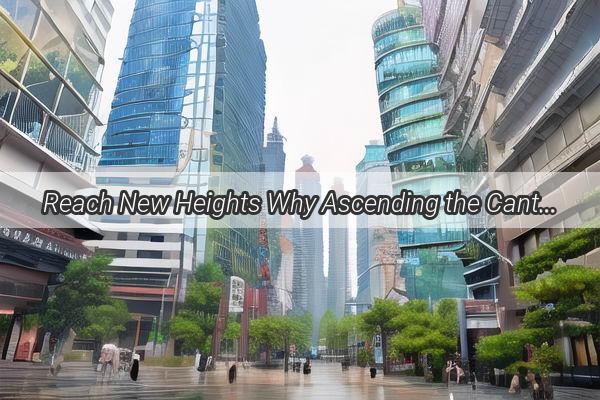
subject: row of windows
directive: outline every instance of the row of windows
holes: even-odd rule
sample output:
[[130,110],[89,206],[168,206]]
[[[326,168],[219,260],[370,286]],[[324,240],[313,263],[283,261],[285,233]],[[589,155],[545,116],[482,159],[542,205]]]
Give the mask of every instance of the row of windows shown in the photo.
[[184,85],[187,79],[187,71],[181,69],[175,69],[146,71],[142,73],[131,75],[124,77],[119,81],[117,89],[118,93],[124,92],[131,89],[143,87],[156,86],[161,85],[161,86]]
[[[392,172],[421,173],[435,173],[452,172],[456,171],[456,162],[454,153],[448,153],[410,161],[400,162],[392,168]],[[390,159],[395,158],[395,154],[390,154]],[[393,163],[398,162],[390,160]]]
[[387,13],[376,21],[373,27],[373,35],[374,39],[393,31],[403,29],[408,27],[422,24],[422,13],[420,8],[406,8],[395,10],[392,12]]
[[[7,11],[13,21],[32,42],[48,62],[53,67],[74,87],[87,102],[89,107],[93,110],[97,104],[99,89],[88,69],[94,73],[99,71],[99,62],[98,57],[91,47],[83,32],[83,28],[71,22],[69,24],[74,30],[74,45],[78,55],[86,62],[87,69],[73,53],[44,12],[40,12],[37,5],[28,0],[0,0],[0,7]],[[23,41],[17,36],[6,22],[2,19],[2,37],[12,39],[7,41],[8,52],[0,56],[13,61],[22,60],[27,47]],[[57,0],[56,6],[61,6],[70,12],[70,7],[61,0]]]
[[132,21],[130,28],[130,35],[133,35],[142,32],[168,26],[174,26],[189,23],[191,24],[194,20],[194,10],[177,13],[168,13],[160,15],[157,15],[137,21]]
[[126,76],[135,74],[143,71],[159,69],[179,69],[187,66],[189,59],[189,53],[180,53],[182,54],[156,56],[153,58],[147,58],[135,60],[126,60],[122,65],[120,76],[121,78]]
[[[40,59],[37,55],[30,51],[24,43],[8,25],[4,19],[0,18],[0,35],[6,39],[6,47],[9,51],[0,53],[0,68],[21,82],[35,98],[51,110],[91,146],[93,146],[96,125],[94,117],[90,114],[74,93],[61,82]],[[77,82],[77,75],[68,74]]]
[[128,45],[133,46],[166,39],[186,37],[189,38],[191,34],[192,24],[186,22],[183,24],[175,26],[168,26],[155,29],[146,32],[133,34],[128,39]]
[[429,157],[433,155],[450,154],[454,154],[454,140],[439,140],[441,141],[428,142],[402,149],[389,154],[390,162],[400,162]]
[[146,101],[154,101],[183,98],[187,93],[183,86],[153,86],[155,87],[139,88],[116,94],[113,103],[113,107],[117,107],[128,103]]
[[146,145],[138,147],[130,147],[113,150],[104,150],[100,161],[100,165],[124,165],[147,164],[175,164],[177,161],[177,156],[178,145],[172,145],[158,144],[156,145]]
[[185,38],[178,38],[167,40],[163,40],[145,44],[143,44],[133,47],[128,46],[125,52],[125,57],[129,59],[135,59],[152,57],[186,52],[192,48],[192,44],[188,36]]
[[398,232],[398,240],[400,245],[416,245],[421,244],[451,242],[460,242],[466,240],[468,236],[467,224],[462,224],[441,226],[437,229],[429,228],[417,228],[410,230],[400,229]]
[[136,132],[129,132],[110,136],[110,140],[106,140],[109,136],[105,135],[103,149],[108,150],[125,145],[134,145],[157,144],[179,144],[179,129],[176,130],[158,130],[152,131],[148,130]]
[[136,22],[153,16],[184,11],[193,11],[195,8],[196,0],[172,0],[165,2],[154,2],[143,5],[138,4],[132,18],[132,22]]
[[120,135],[129,131],[148,130],[171,129],[184,128],[187,124],[187,120],[177,114],[162,114],[157,113],[146,116],[134,117],[127,119],[116,121],[112,121],[107,130],[107,134],[112,135],[116,133]]
[[388,110],[412,98],[419,96],[436,92],[438,89],[438,76],[434,76],[406,83],[392,89],[380,98],[380,108],[381,112]]
[[375,44],[375,56],[376,58],[389,51],[399,47],[417,43],[425,40],[425,34],[422,26],[417,26],[411,29],[402,30],[388,35],[379,40]]
[[132,115],[140,115],[154,113],[178,112],[182,109],[183,99],[175,99],[173,100],[169,100],[129,104],[115,108],[111,111],[110,118],[112,122]]
[[439,96],[434,98],[428,99],[408,104],[399,108],[394,109],[382,115],[381,118],[383,130],[386,131],[395,126],[419,119],[438,114],[443,113],[444,109],[443,102]]
[[414,123],[401,126],[385,133],[384,138],[385,144],[387,147],[421,141],[442,136],[446,120],[446,116],[440,116],[440,117],[414,122]]

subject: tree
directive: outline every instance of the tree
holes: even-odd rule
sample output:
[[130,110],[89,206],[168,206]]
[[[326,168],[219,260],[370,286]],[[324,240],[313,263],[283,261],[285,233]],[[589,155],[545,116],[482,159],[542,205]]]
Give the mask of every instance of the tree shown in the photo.
[[237,348],[235,345],[236,341],[240,339],[241,333],[241,326],[238,322],[231,320],[227,321],[227,326],[223,334],[223,338],[227,341],[231,342],[236,351],[236,360],[237,358]]
[[361,315],[361,326],[364,331],[372,335],[376,334],[380,334],[381,338],[383,358],[383,369],[384,375],[388,373],[387,362],[387,342],[388,336],[394,332],[394,327],[391,322],[400,312],[400,306],[395,300],[380,299],[376,298],[374,303],[371,309]]
[[214,283],[219,282],[223,283],[226,279],[226,277],[218,264],[211,262],[207,263],[201,264],[197,267],[195,274],[195,280],[198,282],[209,282]]
[[335,315],[331,310],[327,310],[323,315],[320,321],[319,331],[321,339],[325,339],[326,346],[328,350],[335,349],[337,344],[336,340],[338,332],[338,322]]
[[86,309],[86,318],[89,324],[82,329],[81,336],[85,338],[89,338],[97,340],[104,344],[117,338],[120,332],[126,331],[125,324],[131,319],[125,302],[121,300],[112,300],[108,303],[97,306],[91,306]]
[[273,349],[282,349],[285,351],[287,360],[287,353],[291,344],[302,350],[308,348],[310,344],[311,323],[311,319],[310,315],[305,315],[301,317],[279,316],[266,316],[250,321],[249,335],[254,347],[263,346],[266,351],[266,364],[270,365],[270,356]]
[[444,357],[455,352],[457,348],[458,328],[457,306],[456,301],[449,299],[443,299],[437,303],[434,312],[430,311],[427,303],[423,300],[413,300],[401,306],[399,313],[390,323],[397,333],[392,336],[391,340],[392,354],[396,356],[405,355],[411,355],[418,359],[417,355],[427,355],[431,357],[434,368],[434,373],[441,377],[440,373],[444,363]]
[[193,280],[188,283],[185,299],[177,314],[169,324],[169,334],[176,340],[180,341],[183,351],[192,353],[198,348],[204,353],[210,352],[212,334],[214,330],[225,278],[219,266],[213,263],[199,265],[197,269]]
[[229,321],[223,335],[224,338],[228,340],[236,340],[240,338],[241,332],[241,326],[238,322],[234,321]]
[[209,351],[210,347],[210,340],[211,336],[207,334],[207,326],[214,326],[214,317],[210,316],[195,316],[184,313],[180,313],[173,318],[169,324],[169,334],[176,340],[180,341],[182,348],[184,352],[192,353],[197,349],[204,353]]
[[96,256],[83,260],[74,260],[69,263],[64,274],[64,282],[54,290],[43,309],[41,315],[42,325],[54,335],[64,335],[71,328],[77,332],[89,324],[87,309],[91,307],[97,307],[104,304],[110,304],[111,300],[109,296],[110,278],[105,272],[112,260],[108,257]]
[[478,362],[484,363],[491,367],[500,368],[505,368],[511,364],[522,360],[523,354],[523,347],[527,344],[531,344],[537,346],[546,341],[552,339],[553,333],[553,329],[531,329],[523,328],[496,335],[484,337],[476,344],[477,356]]
[[550,271],[559,260],[565,260],[574,259],[593,250],[600,245],[600,229],[596,228],[598,221],[587,226],[570,230],[543,244],[533,253],[520,259],[515,265],[515,271],[522,282],[526,282],[536,280],[537,276],[545,271]]

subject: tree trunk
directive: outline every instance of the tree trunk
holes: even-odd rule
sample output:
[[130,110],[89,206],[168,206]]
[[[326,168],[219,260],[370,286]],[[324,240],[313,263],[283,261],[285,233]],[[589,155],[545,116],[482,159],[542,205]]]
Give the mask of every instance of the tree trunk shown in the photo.
[[284,346],[284,372],[288,372],[289,366],[288,368],[289,349],[288,339],[286,336]]
[[381,342],[383,361],[383,375],[387,375],[388,371],[387,360],[387,335],[383,330],[381,333]]
[[267,346],[266,349],[266,365],[269,366],[270,366],[270,356],[271,350],[270,346]]

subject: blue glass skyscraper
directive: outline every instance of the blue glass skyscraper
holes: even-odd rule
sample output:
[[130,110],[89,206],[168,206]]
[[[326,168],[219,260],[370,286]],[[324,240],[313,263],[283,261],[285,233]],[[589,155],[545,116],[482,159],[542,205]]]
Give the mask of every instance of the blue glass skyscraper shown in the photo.
[[132,19],[126,48],[104,140],[100,165],[108,166],[129,165],[176,165],[180,156],[178,150],[186,145],[187,137],[182,131],[209,132],[216,133],[211,140],[222,157],[216,163],[232,171],[256,170],[260,164],[264,114],[266,57],[260,35],[255,0],[226,1],[222,0],[137,0]]
[[[397,9],[385,14],[376,21],[373,28],[373,37],[375,48],[376,75],[384,140],[392,174],[394,195],[405,189],[421,195],[442,194],[460,187],[460,179],[457,173],[453,138],[443,133],[446,119],[443,96],[438,87],[439,67],[435,46],[427,41],[422,24],[422,10],[419,6],[402,5]],[[464,297],[466,293],[461,263],[452,250],[459,248],[466,234],[464,217],[450,217],[443,214],[426,225],[422,219],[411,229],[404,223],[398,233],[398,241],[403,261],[402,273],[406,281],[406,288],[410,298]]]

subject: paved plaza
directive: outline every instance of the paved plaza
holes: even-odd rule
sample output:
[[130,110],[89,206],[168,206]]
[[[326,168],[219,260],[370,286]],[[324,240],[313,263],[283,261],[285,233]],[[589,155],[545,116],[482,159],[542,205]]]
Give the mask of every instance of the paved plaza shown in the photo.
[[[531,398],[528,390],[517,396],[508,394],[505,389],[481,385],[474,392],[469,385],[452,385],[448,388],[440,384],[425,384],[422,378],[391,376],[385,378],[379,374],[376,379],[371,379],[367,369],[353,367],[348,371],[342,371],[339,365],[314,362],[312,375],[290,372],[286,374],[281,370],[239,369],[237,382],[229,385],[224,365],[214,372],[200,373],[190,368],[141,367],[138,382],[132,382],[127,374],[103,384],[90,364],[66,363],[58,377],[49,376],[47,368],[24,363],[0,363],[0,398],[23,399],[51,399],[62,398],[71,399],[94,398],[163,399],[168,398],[250,400],[291,399],[305,400],[314,399],[337,399],[346,400],[363,399],[374,400],[395,399],[410,400],[487,399],[494,400]],[[555,396],[556,400],[585,399],[600,399],[600,391],[556,387]]]

